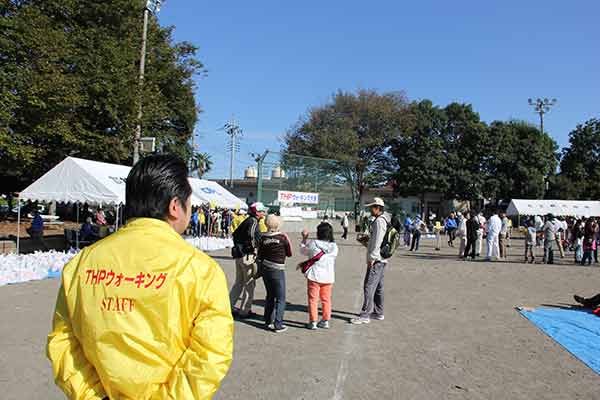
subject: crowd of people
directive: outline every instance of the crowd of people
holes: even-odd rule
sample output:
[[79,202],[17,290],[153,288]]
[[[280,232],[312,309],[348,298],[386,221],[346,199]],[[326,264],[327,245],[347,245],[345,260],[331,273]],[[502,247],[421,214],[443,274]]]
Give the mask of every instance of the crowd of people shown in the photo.
[[[401,221],[397,214],[392,215],[391,223],[402,236],[401,246],[412,252],[419,250],[422,236],[426,235],[433,239],[435,250],[441,250],[444,234],[449,248],[458,248],[458,258],[466,260],[475,260],[481,257],[487,260],[503,260],[507,259],[515,229],[512,220],[500,209],[488,210],[487,215],[483,212],[469,210],[462,212],[452,212],[444,219],[437,218],[435,214],[430,214],[426,220],[419,215],[407,216]],[[522,260],[527,263],[535,263],[537,259],[548,264],[555,264],[556,257],[567,258],[567,252],[573,252],[573,259],[576,264],[588,265],[598,262],[598,249],[600,245],[600,231],[598,218],[557,217],[549,214],[544,216],[532,216],[523,220],[523,225],[518,228],[524,236],[525,249]],[[362,227],[369,226],[367,221]]]
[[[266,291],[263,320],[265,328],[280,333],[287,330],[284,321],[286,302],[286,270],[295,247],[306,257],[296,268],[306,278],[307,328],[311,330],[330,328],[335,267],[338,251],[331,223],[325,219],[317,226],[314,240],[306,229],[296,247],[284,232],[280,216],[269,214],[262,203],[251,204],[247,215],[238,212],[231,220],[236,272],[235,282],[230,291],[223,271],[215,260],[187,243],[182,237],[192,219],[191,192],[185,162],[173,156],[156,155],[145,158],[133,167],[126,181],[126,225],[107,239],[82,250],[64,267],[51,332],[48,337],[47,352],[53,366],[55,382],[70,398],[85,393],[86,398],[209,398],[215,393],[231,364],[233,349],[233,314],[243,318],[251,316],[256,282],[262,278]],[[460,256],[474,258],[482,252],[484,238],[487,244],[487,257],[507,257],[511,230],[506,214],[493,212],[486,220],[481,213],[451,213],[444,221],[424,222],[419,216],[404,221],[404,244],[417,250],[421,233],[434,231],[440,247],[442,231],[447,234],[448,246],[454,247],[457,239]],[[391,227],[403,229],[398,218],[390,217],[382,199],[376,198],[366,206],[369,210],[368,227],[356,238],[367,248],[362,307],[358,316],[348,322],[358,325],[384,320],[384,280],[387,264],[395,249]],[[526,254],[530,257],[537,245],[543,245],[545,262],[552,262],[554,247],[563,255],[565,246],[572,247],[584,263],[595,257],[598,228],[593,220],[564,222],[548,214],[545,219],[536,217],[527,222]],[[588,298],[575,295],[575,301],[586,307],[598,307],[600,296]],[[317,314],[320,301],[323,312]],[[349,222],[342,220],[342,229]]]

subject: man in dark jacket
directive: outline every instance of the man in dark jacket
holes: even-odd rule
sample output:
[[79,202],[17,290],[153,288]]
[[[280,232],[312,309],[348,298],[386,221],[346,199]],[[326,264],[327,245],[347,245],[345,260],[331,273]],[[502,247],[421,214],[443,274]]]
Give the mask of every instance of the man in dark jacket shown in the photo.
[[473,261],[476,257],[476,244],[478,236],[478,232],[480,228],[479,220],[476,212],[470,213],[468,212],[464,218],[468,218],[466,223],[467,227],[467,241],[463,258],[466,260],[469,255]]
[[232,255],[235,260],[236,266],[236,277],[235,282],[230,292],[230,300],[232,308],[234,308],[239,299],[241,303],[238,316],[243,318],[251,315],[251,310],[256,282],[255,277],[257,272],[256,257],[256,249],[260,238],[259,221],[266,214],[266,209],[263,203],[258,202],[252,204],[249,209],[249,217],[241,223],[239,227],[234,231],[233,238],[234,246],[232,250]]

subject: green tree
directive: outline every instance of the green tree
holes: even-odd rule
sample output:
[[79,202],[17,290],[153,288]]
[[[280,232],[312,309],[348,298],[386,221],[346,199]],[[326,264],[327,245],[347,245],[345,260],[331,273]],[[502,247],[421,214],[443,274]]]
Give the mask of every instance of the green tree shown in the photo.
[[361,201],[366,188],[386,183],[387,174],[381,167],[388,142],[400,131],[407,103],[404,95],[399,93],[380,94],[372,90],[360,90],[356,93],[338,91],[329,103],[319,107],[312,108],[288,133],[285,138],[285,153],[307,155],[330,159],[335,159],[339,161],[333,168],[350,185],[353,199],[356,205]]
[[563,149],[560,165],[560,172],[554,181],[552,187],[554,195],[561,198],[588,200],[597,200],[600,196],[600,119],[594,118],[584,123],[577,126],[569,135],[569,146]]
[[192,170],[196,172],[199,178],[202,178],[206,174],[211,171],[213,164],[211,157],[208,153],[195,153],[192,160],[193,165],[192,166]]
[[449,179],[446,197],[464,200],[478,200],[484,198],[484,186],[489,176],[486,166],[486,161],[490,144],[490,138],[488,126],[480,120],[479,114],[474,111],[471,105],[452,103],[444,108],[445,122],[442,132],[447,159],[446,166],[446,174]]
[[445,132],[448,122],[444,110],[432,104],[428,99],[418,102],[412,102],[408,108],[403,130],[391,140],[388,155],[388,168],[393,178],[396,192],[403,196],[410,195],[418,196],[421,200],[421,206],[424,202],[425,194],[429,192],[438,192],[447,193],[451,186],[449,171]]
[[[8,185],[2,185],[2,191],[18,190],[38,177],[65,157],[71,155],[118,163],[130,162],[139,93],[137,82],[141,31],[141,13],[145,0],[3,0],[0,7],[0,177]],[[197,49],[189,43],[173,43],[173,27],[161,28],[153,17],[149,25],[147,71],[143,93],[144,118],[142,122],[144,136],[156,136],[159,149],[189,158],[191,151],[188,142],[197,118],[198,111],[195,102],[193,76],[203,68],[195,56]]]
[[486,192],[488,197],[496,200],[518,198],[533,199],[544,198],[547,179],[555,174],[557,166],[557,144],[550,136],[528,123],[520,121],[499,122],[495,121],[490,126],[490,144],[488,150],[489,157],[487,163],[489,174],[486,184]]

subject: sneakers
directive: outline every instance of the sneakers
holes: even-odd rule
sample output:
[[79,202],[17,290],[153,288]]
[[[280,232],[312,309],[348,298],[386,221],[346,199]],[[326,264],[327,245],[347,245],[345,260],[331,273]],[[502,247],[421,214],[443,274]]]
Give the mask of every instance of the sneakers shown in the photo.
[[359,317],[358,318],[354,318],[350,320],[350,323],[356,325],[368,324],[370,323],[370,319],[369,318]]
[[315,321],[314,321],[306,324],[306,328],[310,330],[317,330],[318,326],[317,322]]
[[372,314],[371,317],[371,319],[377,320],[379,321],[383,321],[385,319],[384,315],[374,314]]
[[288,330],[288,327],[284,325],[281,326],[277,328],[276,326],[273,330],[273,332],[278,333],[282,333]]
[[329,321],[323,320],[317,324],[318,329],[319,328],[324,329],[329,329],[330,327]]

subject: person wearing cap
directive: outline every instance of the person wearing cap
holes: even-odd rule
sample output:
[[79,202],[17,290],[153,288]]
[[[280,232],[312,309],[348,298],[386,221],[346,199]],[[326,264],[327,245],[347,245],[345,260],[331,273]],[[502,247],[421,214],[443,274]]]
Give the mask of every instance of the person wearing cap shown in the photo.
[[384,320],[384,273],[387,262],[381,255],[380,249],[386,233],[389,222],[388,218],[384,215],[385,203],[381,198],[375,197],[372,202],[366,205],[369,209],[374,220],[371,225],[371,230],[367,246],[367,269],[363,288],[364,292],[363,305],[360,314],[358,318],[353,318],[350,322],[357,325],[370,323],[370,319],[380,320]]
[[225,275],[217,263],[210,257],[187,243],[181,236],[190,222],[192,189],[189,183],[186,163],[175,156],[155,155],[144,158],[131,169],[125,184],[127,224],[117,232],[84,249],[64,267],[51,330],[47,342],[47,354],[52,364],[55,383],[60,387],[69,399],[86,400],[119,399],[210,399],[217,390],[231,364],[233,348],[233,325]]
[[234,232],[233,237],[234,246],[232,249],[232,255],[235,260],[236,266],[236,275],[235,282],[230,292],[230,300],[232,309],[240,300],[240,306],[238,316],[242,318],[246,318],[252,314],[252,306],[256,282],[257,267],[256,260],[256,253],[261,234],[259,221],[265,217],[266,209],[262,202],[255,202],[249,208],[249,216],[239,226]]

